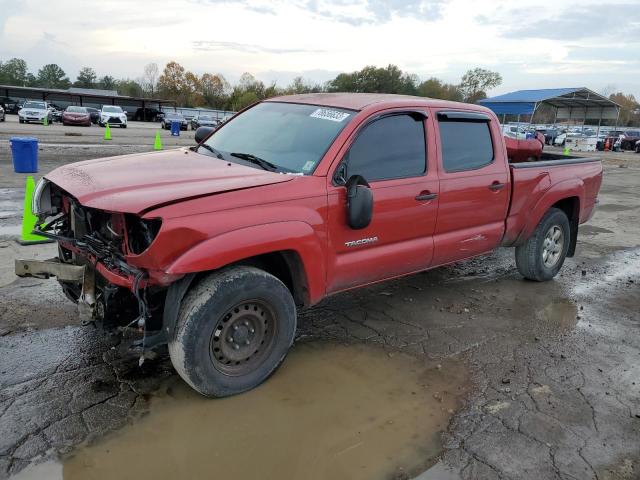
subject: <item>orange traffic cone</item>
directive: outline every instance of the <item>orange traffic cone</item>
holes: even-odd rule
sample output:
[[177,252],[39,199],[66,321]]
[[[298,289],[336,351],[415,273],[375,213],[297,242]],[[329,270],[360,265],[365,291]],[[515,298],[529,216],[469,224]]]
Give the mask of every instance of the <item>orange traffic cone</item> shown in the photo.
[[606,138],[604,146],[604,151],[609,151],[610,149],[610,142],[609,138]]

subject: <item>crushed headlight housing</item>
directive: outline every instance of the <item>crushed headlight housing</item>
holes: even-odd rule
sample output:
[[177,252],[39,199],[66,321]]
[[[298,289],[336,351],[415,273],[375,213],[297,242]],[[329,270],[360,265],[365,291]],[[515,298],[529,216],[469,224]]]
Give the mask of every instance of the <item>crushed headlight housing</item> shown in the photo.
[[152,219],[144,219],[132,214],[125,214],[125,220],[127,232],[128,248],[130,252],[137,255],[143,253],[151,244],[157,236],[161,226],[162,222],[160,218]]

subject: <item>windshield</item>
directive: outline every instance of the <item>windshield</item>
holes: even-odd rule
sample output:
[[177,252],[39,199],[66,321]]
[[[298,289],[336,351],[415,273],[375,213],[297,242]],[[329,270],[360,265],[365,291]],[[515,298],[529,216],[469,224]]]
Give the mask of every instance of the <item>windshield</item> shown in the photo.
[[179,114],[173,113],[169,113],[165,115],[165,118],[170,119],[183,119],[183,116]]
[[122,113],[123,111],[121,107],[117,106],[103,106],[102,109],[103,112],[118,113]]
[[211,116],[209,116],[201,115],[203,116],[199,116],[198,119],[201,120],[209,121],[213,119]]
[[237,157],[231,155],[231,153],[249,154],[271,163],[283,170],[306,174],[311,174],[332,142],[353,117],[355,112],[349,110],[308,105],[271,102],[264,102],[253,107],[233,119],[217,130],[205,143],[225,156],[225,160],[237,161]]
[[67,107],[66,111],[72,113],[87,113],[87,112],[86,108],[77,106],[71,106]]
[[46,109],[46,106],[44,102],[34,102],[30,101],[25,103],[22,108],[41,109]]

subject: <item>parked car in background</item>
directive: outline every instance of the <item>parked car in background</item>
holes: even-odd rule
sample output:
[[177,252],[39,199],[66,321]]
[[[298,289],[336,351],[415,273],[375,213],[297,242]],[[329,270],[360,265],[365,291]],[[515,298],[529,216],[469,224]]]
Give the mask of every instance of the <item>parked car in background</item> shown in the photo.
[[19,119],[19,123],[29,123],[31,122],[44,123],[45,117],[49,123],[52,119],[52,114],[46,102],[40,101],[27,101],[18,112]]
[[635,150],[636,143],[640,138],[640,130],[625,130],[620,138],[621,142],[620,146],[621,150]]
[[5,121],[5,118],[6,114],[4,109],[2,105],[0,105],[0,121],[3,122]]
[[175,121],[180,122],[181,126],[180,127],[181,130],[188,130],[188,122],[183,115],[173,112],[165,112],[164,116],[161,123],[161,127],[164,129],[171,129],[171,123]]
[[8,97],[0,97],[0,105],[4,107],[5,113],[16,114],[21,107],[21,102],[20,100]]
[[200,115],[194,117],[191,121],[191,128],[194,130],[202,126],[206,126],[213,127],[217,126],[220,122],[210,115]]
[[620,149],[621,141],[619,136],[612,136],[608,133],[600,133],[597,137],[596,150],[600,151],[604,151],[608,138],[609,142],[608,149],[614,151],[619,151]]
[[559,129],[551,128],[542,128],[544,129],[540,129],[536,130],[538,131],[544,135],[545,140],[545,144],[549,145],[553,145],[553,143],[556,137],[562,133]]
[[89,114],[90,114],[91,122],[94,124],[98,124],[100,120],[100,110],[96,108],[90,107],[85,107]]
[[635,151],[636,153],[640,153],[640,140],[638,140],[637,142],[636,140],[635,147]]
[[85,107],[77,106],[70,106],[63,112],[61,120],[64,126],[70,125],[74,125],[91,126],[91,118],[90,114]]
[[65,110],[65,109],[55,104],[48,103],[48,107],[51,113],[51,121],[54,122],[61,122],[62,120],[62,116]]
[[159,121],[159,116],[162,112],[159,109],[150,107],[143,108],[138,108],[133,116],[133,120],[138,121],[153,121],[151,122]]
[[120,106],[108,105],[104,105],[100,112],[100,118],[99,125],[104,127],[105,125],[116,126],[123,128],[127,128],[127,115]]
[[32,204],[39,233],[58,242],[57,261],[15,260],[17,275],[56,276],[70,299],[76,301],[83,323],[109,328],[135,324],[143,331],[146,349],[168,344],[169,355],[179,375],[196,390],[206,396],[227,396],[247,391],[265,381],[282,362],[295,337],[298,309],[313,305],[334,294],[486,254],[497,247],[515,247],[515,266],[522,276],[533,281],[549,281],[559,273],[566,257],[575,256],[579,227],[593,216],[602,180],[600,159],[547,155],[542,162],[508,163],[502,132],[494,112],[477,105],[394,95],[358,94],[313,94],[274,98],[255,104],[216,129],[199,127],[194,148],[125,155],[64,165],[45,175],[36,186]]
[[553,141],[552,145],[557,146],[564,146],[566,137],[567,136],[567,132],[565,132],[556,136],[556,137]]
[[616,151],[620,151],[622,139],[624,132],[620,130],[610,130],[604,138],[599,138],[597,144],[597,149],[602,151],[608,142],[609,150]]

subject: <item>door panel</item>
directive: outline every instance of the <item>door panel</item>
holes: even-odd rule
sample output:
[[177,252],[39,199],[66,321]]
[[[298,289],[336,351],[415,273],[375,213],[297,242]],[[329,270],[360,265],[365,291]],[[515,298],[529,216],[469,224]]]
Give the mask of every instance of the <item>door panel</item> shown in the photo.
[[[493,159],[489,164],[464,171],[447,171],[444,164],[448,149],[441,142],[457,141],[463,145],[467,142],[473,142],[473,136],[459,138],[441,135],[440,122],[434,114],[433,120],[439,143],[439,151],[441,159],[439,163],[440,191],[440,200],[438,216],[434,237],[434,265],[441,265],[477,255],[490,251],[498,246],[503,236],[510,195],[510,177],[508,168],[501,148],[494,148],[493,145],[501,145],[501,135],[492,122],[487,127],[487,135],[492,139]],[[473,152],[474,144],[468,144],[469,150]]]
[[427,268],[431,262],[433,251],[433,232],[435,225],[438,207],[438,198],[427,200],[416,200],[416,196],[427,193],[438,194],[438,183],[436,179],[419,178],[413,179],[383,181],[370,183],[374,199],[374,210],[371,224],[366,229],[354,230],[347,225],[346,206],[346,191],[344,187],[334,187],[329,194],[329,249],[328,292],[333,292]]
[[[398,122],[387,131],[376,131],[368,146],[363,147],[367,129],[375,121],[364,121],[339,153],[328,178],[328,207],[329,249],[327,272],[327,292],[331,293],[428,268],[433,256],[433,235],[438,211],[439,193],[435,155],[426,154],[435,149],[435,140],[428,133],[423,116],[419,118],[425,142],[417,148],[415,135],[407,142],[401,141],[404,132],[394,129],[408,127]],[[362,165],[375,180],[362,175],[369,181],[374,203],[372,221],[368,227],[358,230],[351,229],[347,223],[347,200],[345,187],[335,185],[332,181],[333,172],[342,161],[354,162],[349,165]],[[388,176],[402,175],[409,170],[407,159],[416,152],[420,147],[426,160],[426,172],[408,174],[407,178],[383,179],[385,169],[379,169],[379,162],[389,162]],[[348,175],[365,173],[351,170]],[[421,170],[425,169],[423,157]],[[396,111],[393,115],[404,114]]]

